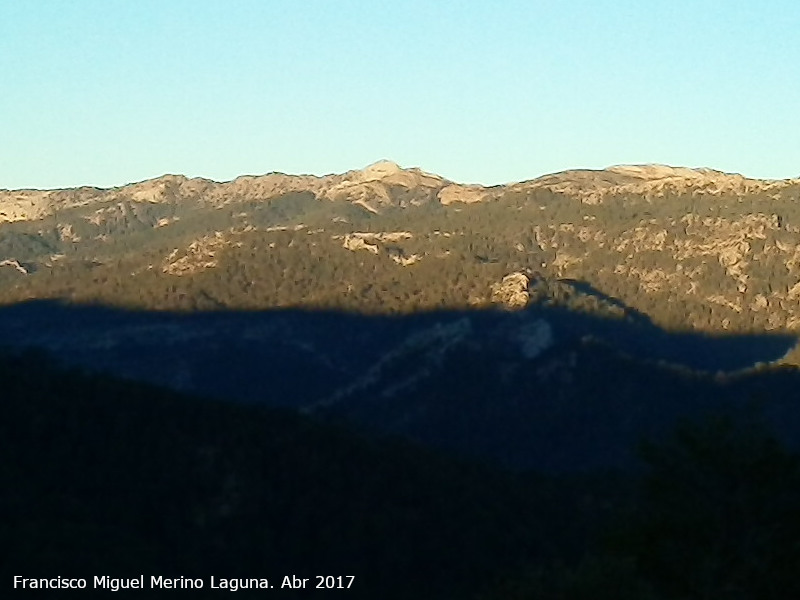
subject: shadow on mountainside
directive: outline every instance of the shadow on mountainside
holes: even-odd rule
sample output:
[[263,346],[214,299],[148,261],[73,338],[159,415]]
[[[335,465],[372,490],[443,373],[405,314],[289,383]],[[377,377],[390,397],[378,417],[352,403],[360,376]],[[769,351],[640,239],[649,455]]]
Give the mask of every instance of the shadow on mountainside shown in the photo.
[[[107,597],[109,589],[98,589],[93,577],[144,578],[144,589],[151,589],[151,577],[202,578],[203,589],[191,589],[192,598],[220,597],[210,578],[263,578],[279,590],[287,577],[309,578],[305,589],[292,589],[291,597],[385,598],[389,599],[465,597],[522,561],[538,561],[580,549],[594,520],[605,511],[583,510],[570,490],[533,477],[524,478],[452,459],[403,444],[380,444],[281,410],[212,401],[142,384],[60,368],[39,354],[1,355],[0,434],[0,542],[7,553],[0,565],[0,574],[9,586],[14,576],[30,578],[87,578],[88,584],[82,595]],[[237,591],[237,597],[263,597],[264,590],[249,588]],[[318,575],[332,577],[320,591]],[[158,589],[140,597],[162,597]]]
[[[95,578],[144,577],[144,589],[153,589],[151,577],[174,577],[198,579],[204,588],[191,590],[194,598],[218,597],[221,580],[247,578],[237,597],[264,597],[248,578],[280,588],[294,577],[309,579],[306,589],[292,589],[292,596],[403,599],[479,598],[483,600],[518,598],[706,598],[733,581],[744,597],[773,598],[797,597],[797,502],[800,495],[798,460],[747,420],[710,419],[678,430],[659,445],[645,445],[643,473],[515,474],[394,441],[374,441],[284,410],[209,400],[114,377],[60,368],[41,352],[23,352],[16,356],[0,353],[0,490],[0,543],[10,551],[0,565],[2,578],[87,578],[84,594],[106,596],[113,580],[98,590]],[[464,379],[462,392],[484,381],[481,362],[450,369],[451,380]],[[602,398],[563,403],[579,413],[586,402],[604,408]],[[579,446],[584,423],[578,423],[566,440]],[[351,589],[316,589],[321,574],[335,588],[353,583]],[[627,408],[647,407],[651,397]]]
[[759,363],[770,363],[783,357],[796,343],[794,335],[782,334],[712,336],[665,331],[642,319],[608,319],[559,307],[537,305],[522,311],[444,311],[395,316],[382,316],[302,310],[274,310],[249,312],[159,313],[38,301],[0,309],[0,344],[14,350],[32,348],[47,351],[65,364],[221,399],[298,409],[321,419],[347,423],[367,432],[398,435],[429,445],[513,467],[559,471],[632,466],[638,439],[663,435],[681,418],[722,411],[750,412],[769,421],[781,437],[796,444],[800,410],[793,401],[800,375],[790,368],[764,367],[732,375]]
[[595,298],[601,302],[618,309],[633,321],[644,326],[653,326],[651,318],[644,313],[628,305],[621,300],[603,292],[591,284],[584,281],[567,278],[565,279],[558,279],[557,282],[570,286],[578,293],[588,297]]

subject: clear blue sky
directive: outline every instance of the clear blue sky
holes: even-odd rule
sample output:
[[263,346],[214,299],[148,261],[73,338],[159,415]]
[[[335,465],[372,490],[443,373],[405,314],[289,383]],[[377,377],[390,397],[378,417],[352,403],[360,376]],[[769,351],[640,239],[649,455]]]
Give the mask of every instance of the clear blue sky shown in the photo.
[[221,180],[273,171],[321,174],[359,168],[384,157],[459,181],[492,184],[525,179],[570,168],[601,168],[612,164],[654,162],[685,166],[706,166],[756,177],[779,178],[800,176],[800,3],[796,1],[637,0],[537,1],[219,0],[0,0],[0,188],[119,185],[172,172]]

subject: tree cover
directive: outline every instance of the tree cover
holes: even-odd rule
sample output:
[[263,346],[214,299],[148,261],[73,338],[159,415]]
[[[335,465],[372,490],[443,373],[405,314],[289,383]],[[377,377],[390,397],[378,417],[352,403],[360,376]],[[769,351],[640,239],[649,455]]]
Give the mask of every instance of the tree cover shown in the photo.
[[[719,418],[681,426],[668,441],[643,445],[643,468],[636,474],[596,472],[560,477],[514,473],[438,455],[395,440],[370,440],[278,410],[223,404],[108,377],[63,370],[40,355],[4,356],[0,366],[3,388],[0,428],[0,506],[3,516],[0,541],[7,551],[2,576],[133,576],[141,573],[178,577],[276,577],[288,574],[356,575],[357,586],[340,592],[354,598],[654,598],[787,598],[800,592],[796,575],[800,556],[800,475],[797,458],[755,424]],[[332,593],[312,590],[298,597]],[[214,592],[191,592],[201,598]]]
[[[742,196],[720,195],[694,190],[654,199],[632,195],[612,196],[599,205],[587,204],[549,190],[505,191],[498,199],[469,205],[389,207],[377,215],[349,202],[318,201],[311,193],[297,193],[260,200],[242,200],[215,208],[187,200],[150,204],[128,201],[74,208],[38,221],[3,224],[0,230],[0,260],[17,260],[29,270],[28,276],[10,267],[0,268],[1,302],[10,303],[29,298],[58,297],[140,308],[181,310],[291,306],[321,307],[384,313],[488,305],[492,286],[508,273],[518,270],[541,273],[547,280],[578,280],[646,315],[665,329],[744,332],[792,329],[796,319],[793,288],[800,274],[795,248],[800,244],[800,215],[792,187],[775,198],[764,192]],[[225,238],[214,251],[214,266],[181,276],[162,270],[173,250],[183,257],[193,242],[218,233]],[[393,232],[408,231],[410,238],[375,242],[377,252],[345,249],[342,237],[355,232]],[[415,263],[403,267],[395,258],[418,255]]]

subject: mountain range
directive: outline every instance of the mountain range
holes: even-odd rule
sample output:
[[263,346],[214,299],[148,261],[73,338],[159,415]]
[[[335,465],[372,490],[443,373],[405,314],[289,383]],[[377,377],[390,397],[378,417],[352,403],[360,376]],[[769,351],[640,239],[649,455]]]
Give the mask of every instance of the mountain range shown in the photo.
[[[379,312],[491,306],[509,293],[498,290],[506,277],[518,272],[530,278],[585,283],[671,329],[738,332],[792,331],[800,321],[799,180],[763,181],[713,171],[651,165],[614,167],[600,171],[568,171],[520,183],[491,187],[461,185],[418,169],[402,169],[391,162],[379,162],[362,170],[322,177],[276,174],[240,178],[224,184],[172,175],[108,190],[89,188],[43,191],[0,191],[0,299],[5,303],[45,297],[150,309],[263,308],[278,306],[308,306]],[[524,292],[511,302],[526,303]],[[273,268],[253,263],[271,261]]]
[[68,364],[165,385],[181,391],[239,401],[292,408],[321,419],[353,424],[365,432],[392,434],[518,468],[574,469],[630,465],[640,437],[665,433],[678,418],[719,410],[761,413],[791,442],[797,417],[790,390],[796,385],[796,330],[800,320],[800,180],[764,181],[711,170],[648,165],[568,171],[520,183],[490,187],[458,184],[433,174],[383,161],[357,171],[325,176],[274,174],[242,177],[222,183],[171,175],[119,188],[0,192],[0,303],[0,331],[6,347],[43,349]]
[[[800,349],[800,180],[764,181],[711,170],[645,165],[569,171],[502,186],[465,185],[383,160],[360,170],[325,176],[271,174],[218,182],[173,175],[111,189],[0,190],[0,546],[12,550],[0,566],[1,577],[115,577],[269,578],[275,586],[285,577],[355,577],[353,589],[292,590],[296,597],[409,598],[492,600],[782,598],[798,596],[800,479]],[[264,591],[243,588],[236,594],[260,598]]]

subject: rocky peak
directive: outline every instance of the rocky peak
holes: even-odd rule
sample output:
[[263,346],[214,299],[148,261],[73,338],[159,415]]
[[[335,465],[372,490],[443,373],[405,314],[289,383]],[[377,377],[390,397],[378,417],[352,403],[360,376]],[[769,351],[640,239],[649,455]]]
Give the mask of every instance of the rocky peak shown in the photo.
[[601,204],[608,198],[628,194],[638,194],[650,200],[664,197],[669,194],[696,193],[707,195],[731,194],[737,196],[769,190],[776,191],[800,182],[796,179],[778,180],[751,179],[735,173],[727,173],[705,168],[674,167],[660,164],[644,164],[640,165],[619,165],[600,170],[570,170],[545,176],[526,182],[510,185],[509,190],[531,190],[543,188],[575,198],[586,204]]
[[396,174],[403,170],[397,163],[389,160],[380,160],[366,167],[360,171],[364,181],[379,180]]
[[520,272],[513,272],[503,277],[501,281],[491,286],[491,302],[497,304],[503,305],[509,309],[521,309],[526,307],[530,299],[529,287],[530,283],[530,278],[526,273]]

